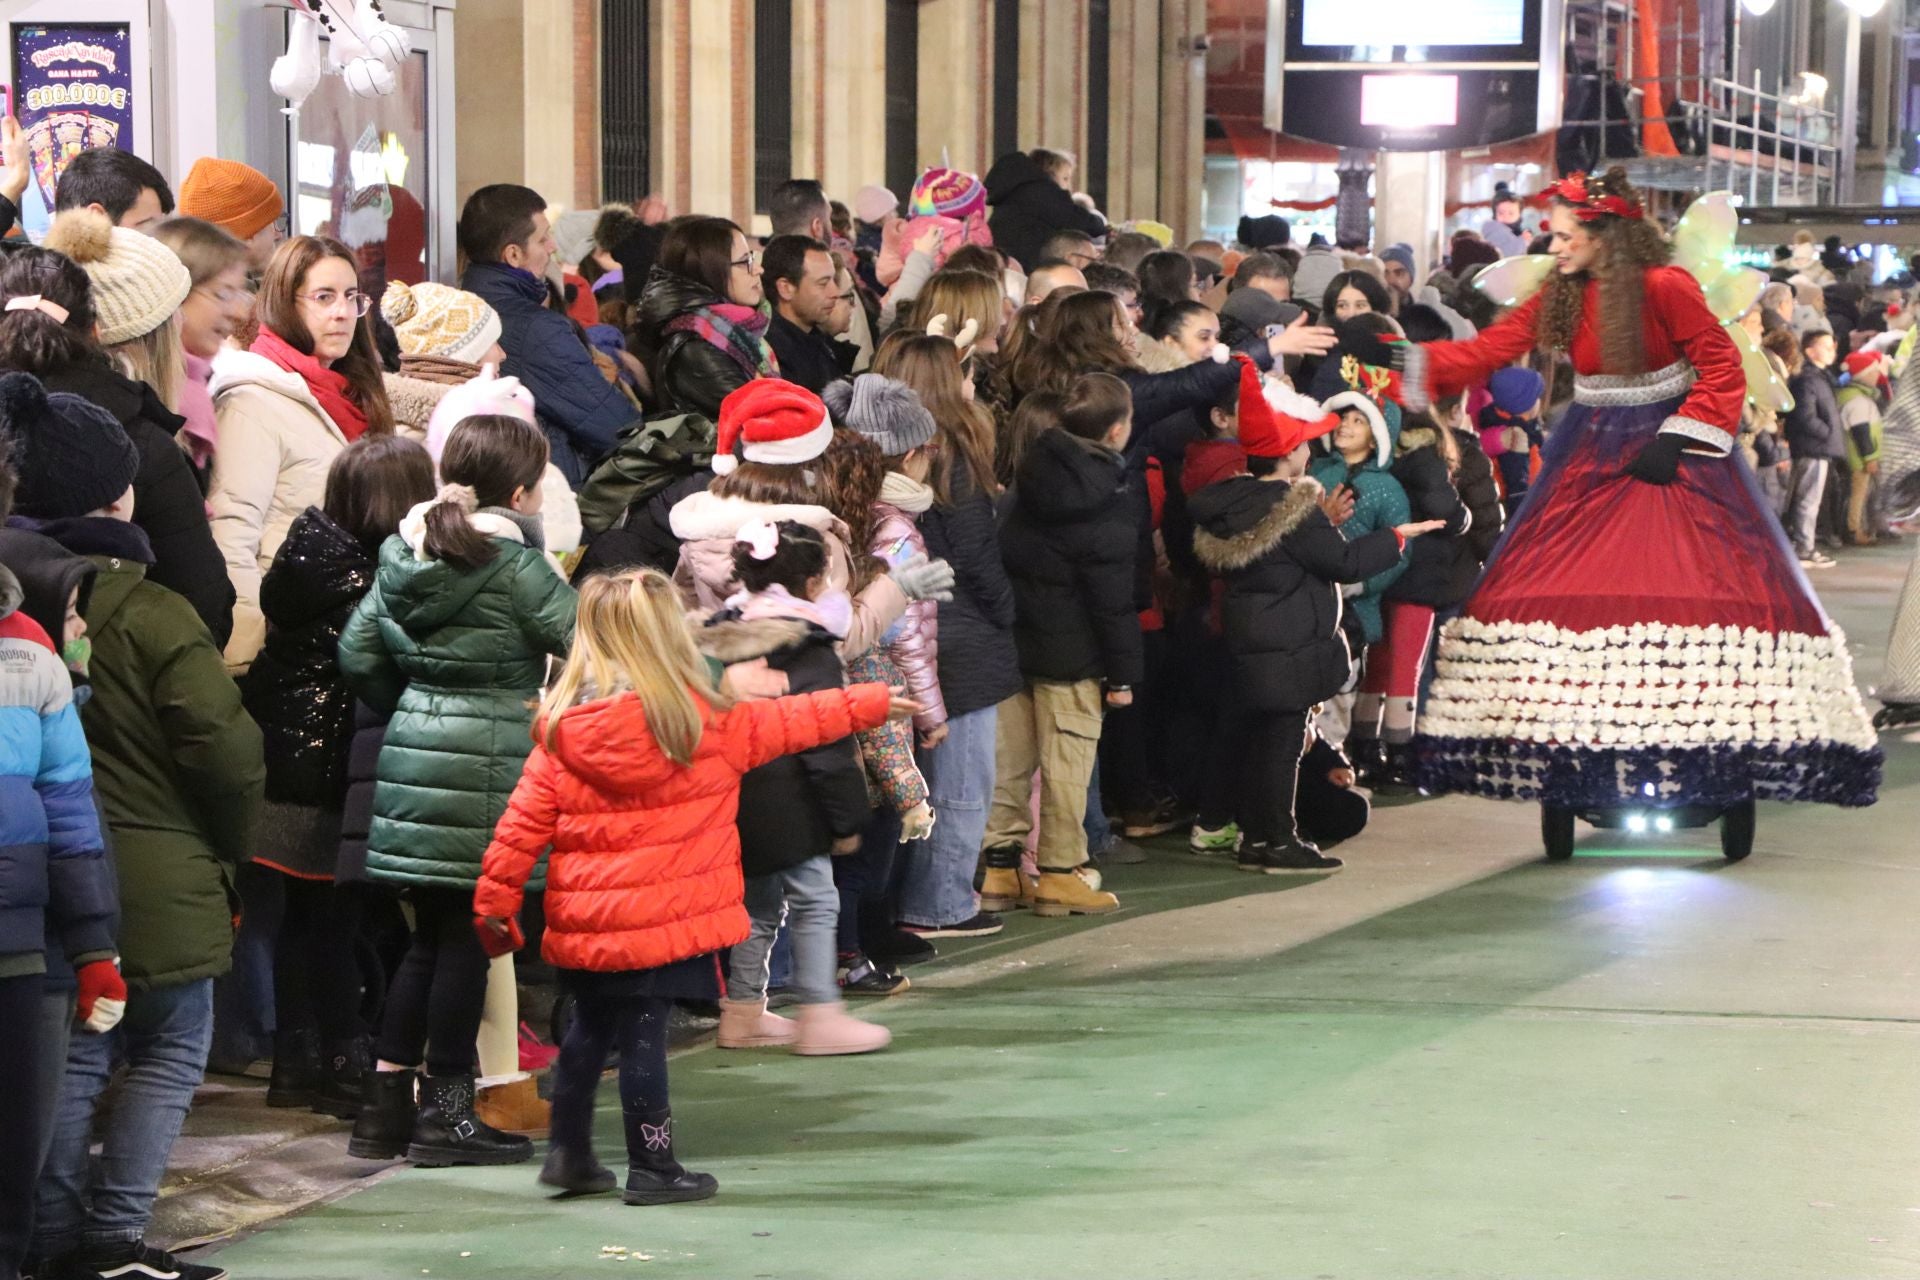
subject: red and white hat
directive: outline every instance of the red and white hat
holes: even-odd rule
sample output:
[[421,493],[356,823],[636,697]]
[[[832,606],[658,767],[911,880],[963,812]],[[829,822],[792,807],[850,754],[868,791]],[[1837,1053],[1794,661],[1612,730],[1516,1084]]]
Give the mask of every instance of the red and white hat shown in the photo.
[[713,471],[720,476],[733,472],[740,460],[775,465],[793,465],[819,458],[832,439],[832,426],[825,406],[817,395],[796,384],[775,378],[756,378],[727,395],[720,407]]
[[1264,380],[1249,357],[1236,354],[1239,371],[1239,398],[1236,433],[1248,457],[1285,458],[1306,442],[1330,433],[1340,423],[1338,414],[1325,411],[1315,400],[1279,383]]

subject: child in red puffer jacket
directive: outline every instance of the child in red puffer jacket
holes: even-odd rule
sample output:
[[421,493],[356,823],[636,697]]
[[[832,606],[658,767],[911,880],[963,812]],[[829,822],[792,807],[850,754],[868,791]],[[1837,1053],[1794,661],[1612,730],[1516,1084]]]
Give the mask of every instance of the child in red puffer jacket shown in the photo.
[[749,936],[736,817],[742,775],[781,756],[810,749],[919,710],[878,683],[737,704],[716,688],[690,634],[671,580],[653,570],[588,579],[580,593],[575,638],[567,663],[536,716],[536,744],[493,838],[475,894],[476,927],[490,953],[503,954],[521,941],[516,921],[524,885],[547,848],[546,929],[542,950],[576,1000],[576,1015],[555,1068],[551,1147],[539,1181],[576,1195],[612,1189],[614,1176],[594,1159],[590,1138],[594,1093],[609,1047],[620,1049],[619,1084],[629,1157],[626,1203],[657,1204],[709,1198],[718,1188],[711,1175],[687,1171],[674,1159],[666,1064],[667,1015],[673,998],[716,999],[719,993],[717,951]]

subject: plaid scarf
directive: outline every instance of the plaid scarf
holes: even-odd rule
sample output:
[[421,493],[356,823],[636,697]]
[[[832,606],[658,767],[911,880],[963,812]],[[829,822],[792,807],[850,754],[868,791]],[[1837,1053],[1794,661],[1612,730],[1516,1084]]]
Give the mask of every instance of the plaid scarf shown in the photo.
[[749,379],[779,376],[777,361],[764,336],[769,323],[768,316],[754,308],[732,303],[716,303],[676,315],[665,326],[665,332],[690,332],[722,351],[740,367]]

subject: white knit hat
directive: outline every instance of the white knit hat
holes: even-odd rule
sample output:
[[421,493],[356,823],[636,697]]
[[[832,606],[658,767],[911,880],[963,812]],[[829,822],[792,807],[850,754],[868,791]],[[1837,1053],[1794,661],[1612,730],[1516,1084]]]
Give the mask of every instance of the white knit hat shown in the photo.
[[113,225],[104,213],[88,208],[76,208],[56,214],[43,246],[61,253],[80,265],[90,277],[101,345],[109,347],[144,336],[168,322],[192,290],[191,273],[170,248],[150,236]]
[[477,365],[502,335],[501,321],[492,307],[475,294],[429,281],[411,285],[392,280],[381,299],[381,312],[395,331],[403,354],[424,357],[439,357]]

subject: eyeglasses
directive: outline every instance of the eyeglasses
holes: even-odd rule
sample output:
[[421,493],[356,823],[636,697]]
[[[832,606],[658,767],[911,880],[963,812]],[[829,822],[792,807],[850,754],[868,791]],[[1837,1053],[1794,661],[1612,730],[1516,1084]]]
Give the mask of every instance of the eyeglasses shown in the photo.
[[761,256],[759,252],[750,250],[742,258],[731,260],[731,266],[743,269],[750,269],[760,260]]
[[236,288],[232,287],[215,289],[210,286],[197,286],[194,291],[211,298],[224,305],[237,305],[243,302],[251,302],[253,294],[245,288]]
[[295,294],[296,298],[308,301],[323,311],[331,311],[344,302],[352,309],[356,317],[365,317],[373,306],[373,297],[357,289],[350,290],[343,294],[327,288],[308,294]]

